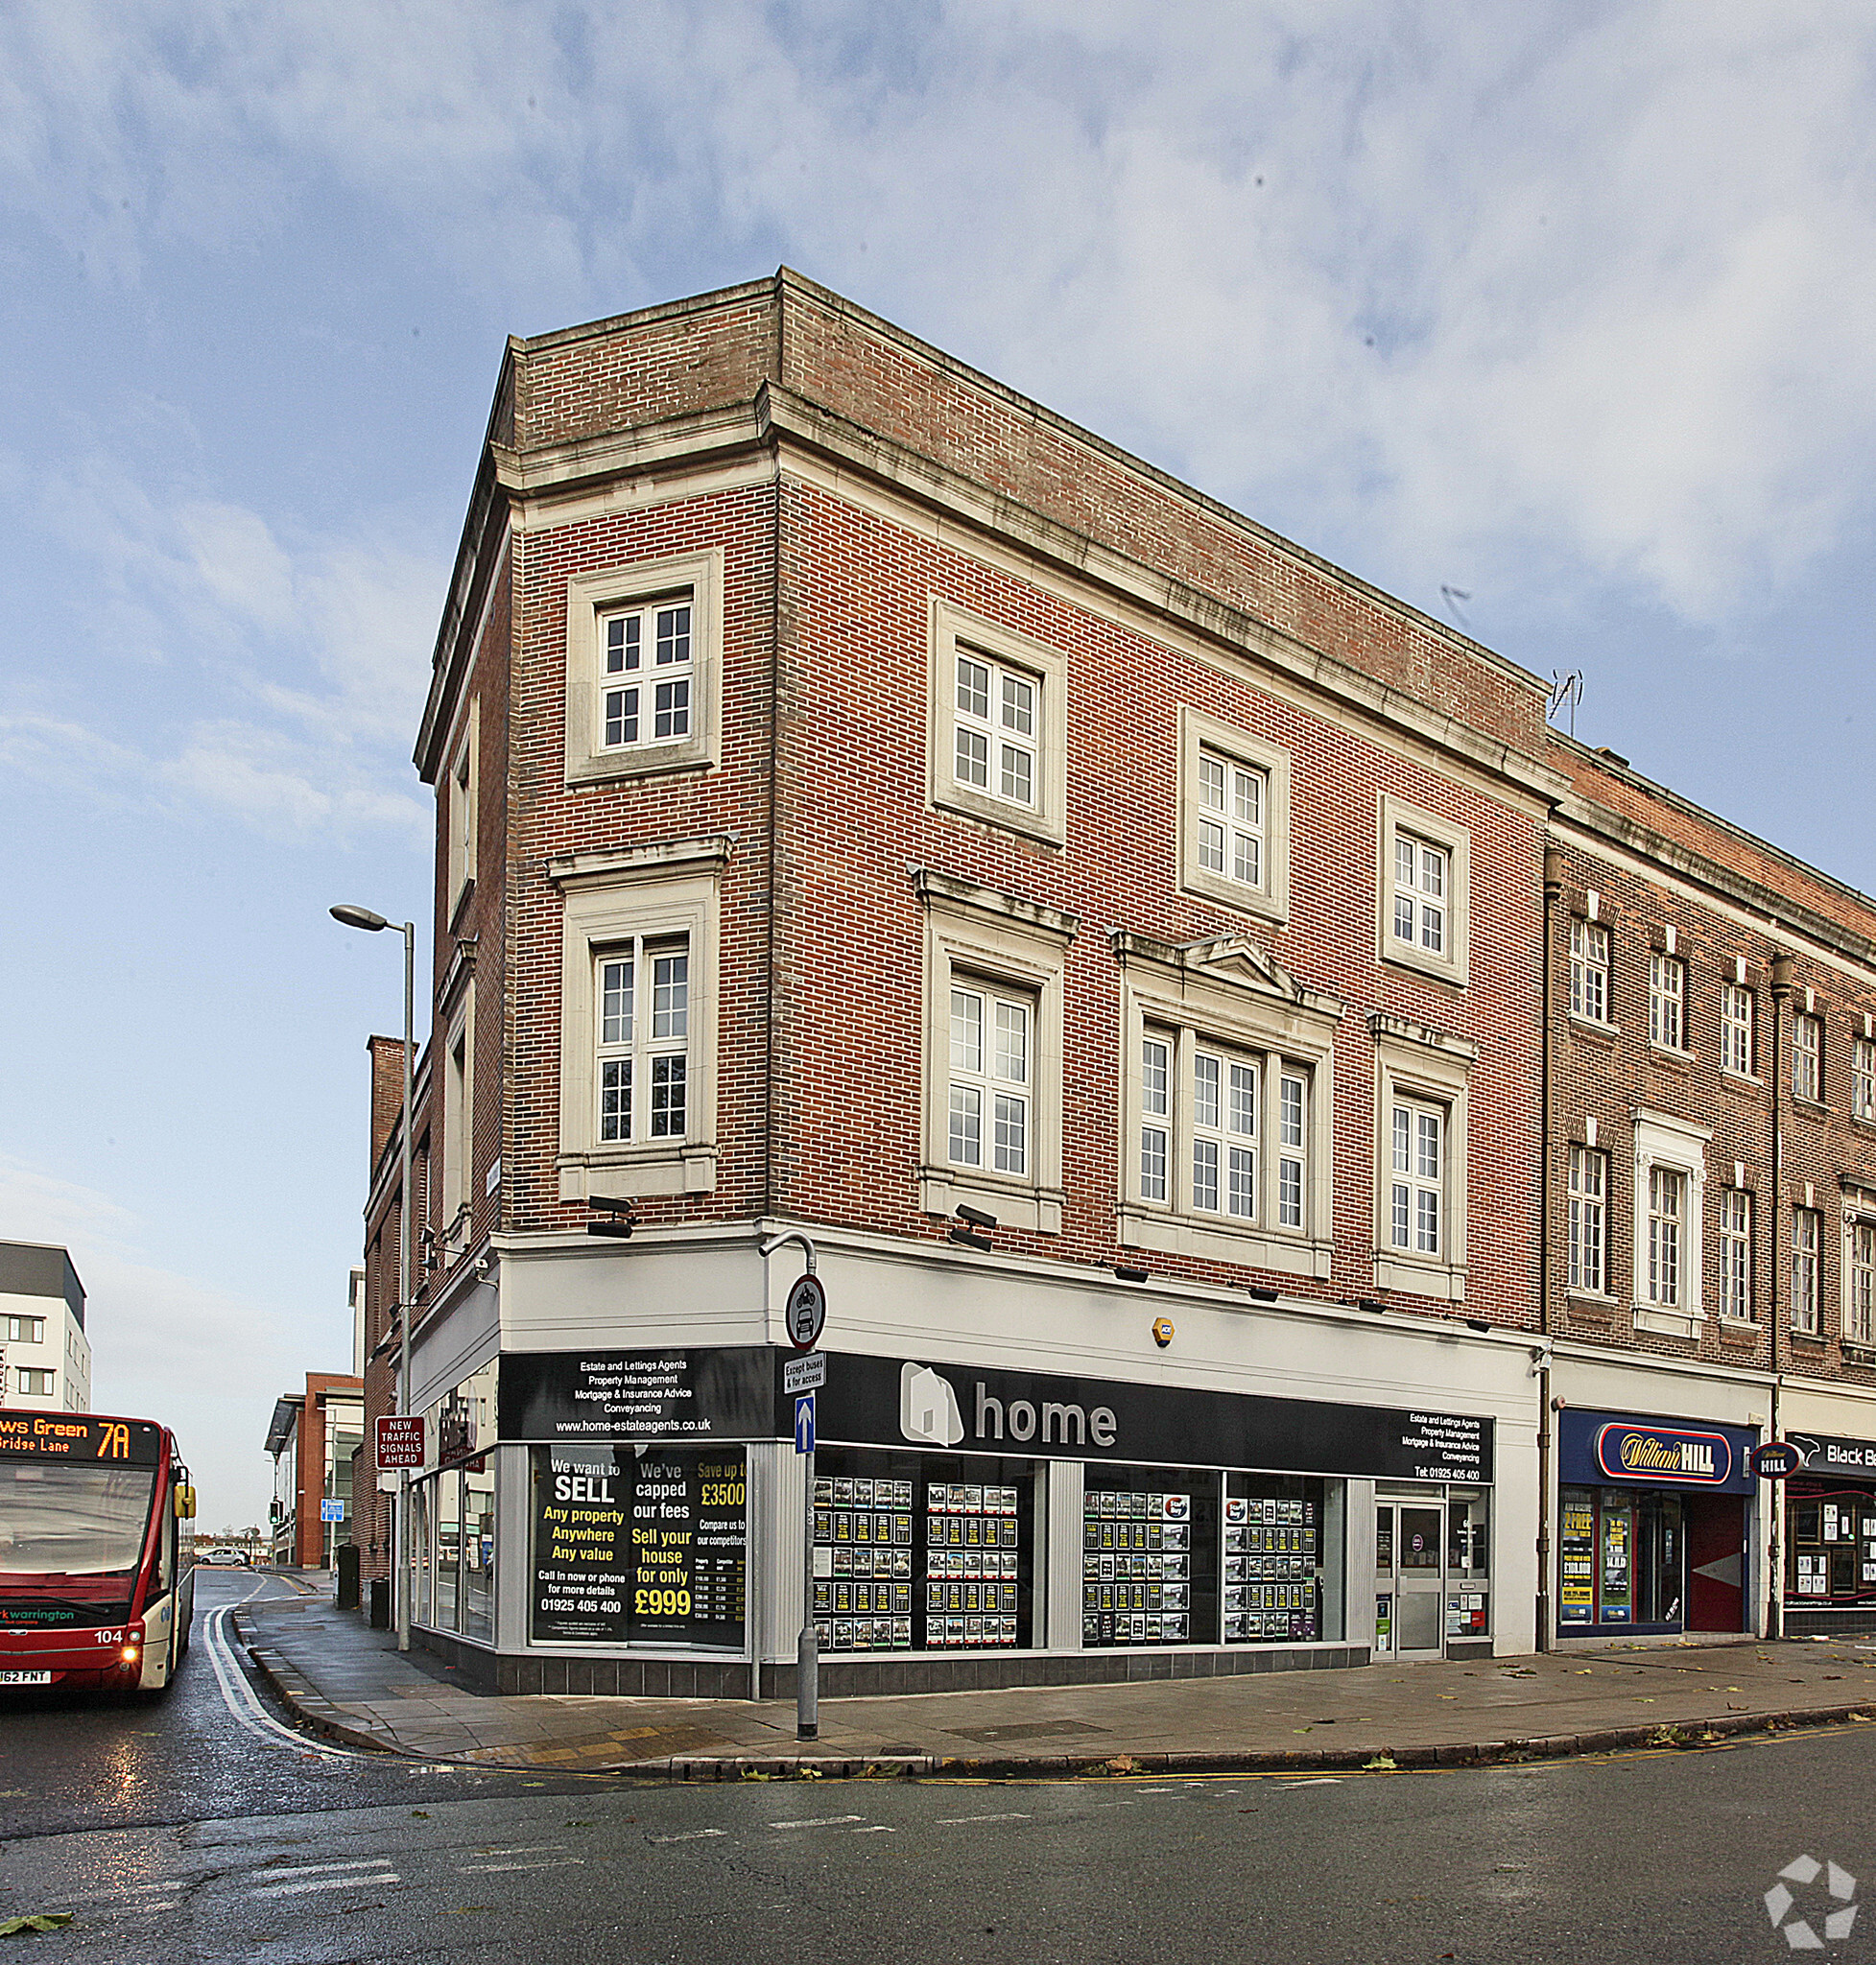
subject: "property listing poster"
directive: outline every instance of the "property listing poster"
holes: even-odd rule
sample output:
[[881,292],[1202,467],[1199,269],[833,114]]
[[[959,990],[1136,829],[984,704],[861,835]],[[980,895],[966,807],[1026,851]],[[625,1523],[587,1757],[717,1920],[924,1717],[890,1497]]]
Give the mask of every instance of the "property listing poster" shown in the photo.
[[743,1449],[666,1450],[623,1447],[537,1447],[532,1456],[534,1500],[532,1634],[535,1642],[737,1647],[743,1644],[747,1593],[747,1468]]

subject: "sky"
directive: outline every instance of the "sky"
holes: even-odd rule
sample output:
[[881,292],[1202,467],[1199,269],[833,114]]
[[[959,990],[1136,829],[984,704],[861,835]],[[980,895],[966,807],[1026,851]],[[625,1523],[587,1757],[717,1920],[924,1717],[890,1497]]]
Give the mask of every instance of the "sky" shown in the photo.
[[368,1153],[365,1036],[401,1017],[397,943],[333,925],[334,901],[426,921],[433,809],[410,761],[434,638],[505,341],[795,267],[1549,677],[1581,674],[1576,734],[1868,893],[1876,890],[1870,769],[1871,549],[1876,532],[1876,14],[1862,1],[1401,6],[1383,0],[1197,0],[1173,8],[1087,0],[511,5],[493,0],[11,0],[0,11],[0,312],[10,351],[0,445],[0,1237],[67,1243],[88,1290],[97,1404],[178,1426],[212,1528],[265,1519],[271,1405],[311,1370],[346,1370]]

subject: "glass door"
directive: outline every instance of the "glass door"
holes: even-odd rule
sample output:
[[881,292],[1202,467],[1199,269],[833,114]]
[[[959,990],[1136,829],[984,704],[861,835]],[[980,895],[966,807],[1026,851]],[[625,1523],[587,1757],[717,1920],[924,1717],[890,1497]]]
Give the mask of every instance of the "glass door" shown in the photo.
[[1440,1657],[1443,1652],[1441,1615],[1444,1598],[1445,1506],[1440,1503],[1408,1504],[1383,1501],[1377,1503],[1376,1564],[1376,1654],[1409,1659]]

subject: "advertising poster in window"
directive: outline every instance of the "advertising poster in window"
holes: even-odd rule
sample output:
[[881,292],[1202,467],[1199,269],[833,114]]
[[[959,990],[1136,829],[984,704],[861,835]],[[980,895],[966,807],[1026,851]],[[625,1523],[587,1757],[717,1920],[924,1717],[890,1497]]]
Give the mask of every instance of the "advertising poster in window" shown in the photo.
[[643,1450],[617,1448],[535,1448],[533,1457],[534,1506],[532,1632],[534,1642],[739,1648],[743,1645],[747,1589],[747,1472],[743,1450]]

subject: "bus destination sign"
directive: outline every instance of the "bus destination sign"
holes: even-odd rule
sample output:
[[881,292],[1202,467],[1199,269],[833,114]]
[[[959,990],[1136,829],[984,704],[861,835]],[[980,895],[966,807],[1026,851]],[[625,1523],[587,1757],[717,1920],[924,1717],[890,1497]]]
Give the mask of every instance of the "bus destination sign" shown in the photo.
[[70,1413],[0,1409],[0,1455],[111,1464],[154,1465],[160,1460],[161,1429],[154,1423]]

